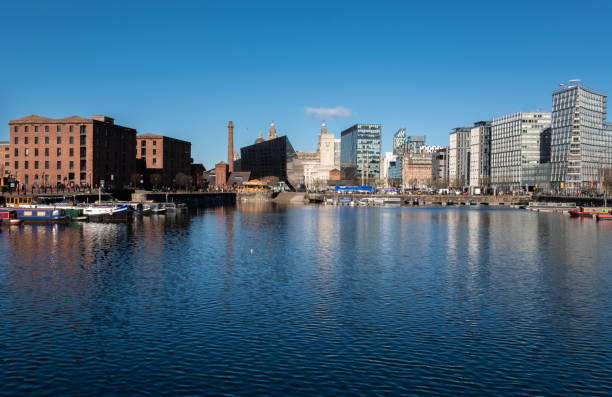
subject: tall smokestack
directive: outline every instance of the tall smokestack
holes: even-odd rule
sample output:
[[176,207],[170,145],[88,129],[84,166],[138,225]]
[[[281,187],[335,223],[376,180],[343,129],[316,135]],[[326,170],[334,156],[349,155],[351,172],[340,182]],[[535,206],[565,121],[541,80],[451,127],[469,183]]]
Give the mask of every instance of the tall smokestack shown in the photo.
[[233,141],[233,129],[234,127],[232,121],[229,121],[228,128],[228,158],[229,172],[233,172],[234,170],[234,161],[233,156],[234,158]]

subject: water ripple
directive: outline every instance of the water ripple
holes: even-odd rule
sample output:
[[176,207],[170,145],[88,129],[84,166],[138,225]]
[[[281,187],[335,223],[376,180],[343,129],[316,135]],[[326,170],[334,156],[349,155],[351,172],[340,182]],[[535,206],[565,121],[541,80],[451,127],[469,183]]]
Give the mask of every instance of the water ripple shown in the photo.
[[130,225],[81,224],[68,226],[24,226],[19,229],[2,227],[0,275],[0,394],[17,395],[321,395],[492,394],[497,395],[612,395],[612,288],[612,225],[574,220],[559,214],[539,214],[505,209],[317,208],[252,208],[247,206],[139,219]]

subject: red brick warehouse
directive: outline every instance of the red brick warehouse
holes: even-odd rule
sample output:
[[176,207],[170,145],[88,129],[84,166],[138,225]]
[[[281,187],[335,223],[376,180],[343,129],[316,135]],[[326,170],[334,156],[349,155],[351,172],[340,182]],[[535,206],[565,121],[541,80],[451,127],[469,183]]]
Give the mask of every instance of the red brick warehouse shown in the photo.
[[89,119],[78,116],[56,119],[33,115],[9,122],[10,132],[10,157],[8,172],[27,188],[35,187],[63,185],[88,185],[94,187],[104,181],[105,186],[121,188],[129,185],[131,175],[135,173],[136,155],[136,129],[114,124],[114,119],[106,116],[93,116]]

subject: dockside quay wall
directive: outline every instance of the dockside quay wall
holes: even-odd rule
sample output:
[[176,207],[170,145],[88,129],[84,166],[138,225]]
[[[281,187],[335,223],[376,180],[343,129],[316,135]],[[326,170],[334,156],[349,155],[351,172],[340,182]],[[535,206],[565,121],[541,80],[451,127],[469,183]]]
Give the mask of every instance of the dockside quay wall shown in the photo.
[[159,203],[168,202],[173,202],[179,204],[185,204],[191,208],[199,208],[232,205],[236,203],[236,192],[166,192],[136,191],[132,196],[132,201],[151,201]]

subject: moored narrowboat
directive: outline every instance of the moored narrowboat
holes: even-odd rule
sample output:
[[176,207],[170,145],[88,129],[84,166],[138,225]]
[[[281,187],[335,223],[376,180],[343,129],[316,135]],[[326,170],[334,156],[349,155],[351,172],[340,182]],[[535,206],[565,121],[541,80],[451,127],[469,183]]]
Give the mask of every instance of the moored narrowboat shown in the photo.
[[597,214],[596,217],[597,221],[612,221],[612,211],[610,211],[606,213]]
[[569,211],[570,216],[575,217],[593,217],[594,215],[605,214],[609,213],[609,209],[603,208],[582,207],[578,207],[577,209]]
[[16,208],[17,218],[21,220],[25,223],[69,223],[71,219],[69,215],[67,215],[63,209],[54,208]]

